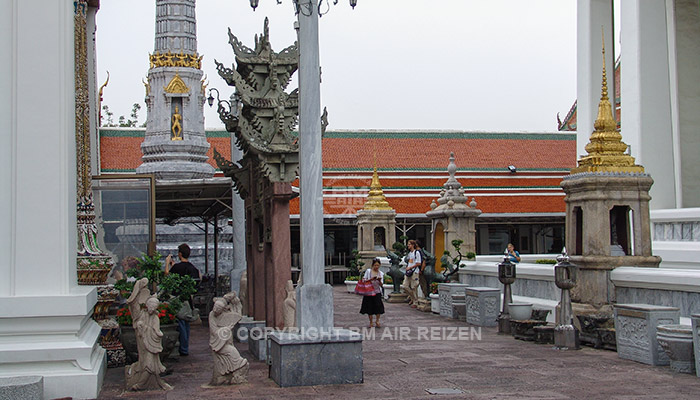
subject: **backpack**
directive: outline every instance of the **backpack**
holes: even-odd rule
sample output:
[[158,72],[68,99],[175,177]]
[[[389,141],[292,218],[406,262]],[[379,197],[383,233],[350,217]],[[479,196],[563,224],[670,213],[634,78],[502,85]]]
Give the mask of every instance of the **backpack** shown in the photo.
[[422,262],[421,263],[420,271],[423,272],[426,266],[427,256],[425,252],[421,247],[418,251],[420,252]]

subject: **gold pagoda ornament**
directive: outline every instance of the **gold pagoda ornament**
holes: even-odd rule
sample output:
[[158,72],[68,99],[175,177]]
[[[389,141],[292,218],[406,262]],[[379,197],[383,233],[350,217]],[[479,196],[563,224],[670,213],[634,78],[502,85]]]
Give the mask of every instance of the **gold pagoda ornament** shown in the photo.
[[606,72],[604,38],[603,39],[602,55],[603,53],[602,94],[598,109],[598,114],[594,124],[595,129],[590,138],[590,142],[585,147],[587,155],[578,160],[578,167],[571,169],[571,174],[586,172],[644,173],[644,167],[635,163],[635,158],[625,152],[628,146],[622,140],[622,135],[617,129],[617,124],[613,116],[611,104],[608,97],[607,79]]
[[384,210],[393,211],[386,198],[379,180],[377,169],[376,162],[375,163],[374,170],[369,193],[366,201],[364,205],[363,210]]

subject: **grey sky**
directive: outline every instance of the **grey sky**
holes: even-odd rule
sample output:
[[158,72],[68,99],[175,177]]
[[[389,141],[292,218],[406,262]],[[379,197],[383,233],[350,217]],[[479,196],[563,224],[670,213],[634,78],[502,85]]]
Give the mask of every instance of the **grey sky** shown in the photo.
[[[361,0],[353,11],[346,0],[340,0],[320,21],[320,50],[322,70],[322,104],[329,109],[329,129],[439,129],[501,131],[555,131],[557,111],[564,118],[576,96],[576,2],[572,0]],[[104,93],[104,101],[115,115],[129,115],[133,102],[141,103],[140,123],[145,120],[144,87],[142,83],[148,72],[148,54],[153,51],[155,0],[102,0],[97,19],[98,80],[102,83],[110,70],[110,82]],[[296,35],[293,28],[294,14],[292,1],[262,0],[254,13],[247,0],[197,0],[198,53],[204,56],[202,67],[211,87],[216,87],[226,97],[233,92],[216,73],[214,59],[230,66],[235,59],[226,34],[228,27],[246,46],[253,47],[255,33],[262,33],[264,16],[270,17],[270,32],[273,49],[279,51],[293,43]],[[222,127],[214,110],[205,105],[205,126]]]

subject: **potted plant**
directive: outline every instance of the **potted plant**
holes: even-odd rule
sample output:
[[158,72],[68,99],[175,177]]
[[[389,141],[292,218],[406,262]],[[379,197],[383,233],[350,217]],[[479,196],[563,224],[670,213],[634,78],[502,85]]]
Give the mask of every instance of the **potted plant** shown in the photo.
[[[136,266],[126,270],[126,276],[115,283],[115,288],[119,290],[123,298],[128,298],[131,294],[135,282],[139,279],[145,277],[149,279],[149,285],[152,293],[156,293],[161,303],[159,307],[159,317],[163,334],[161,360],[167,358],[173,350],[178,341],[179,335],[177,330],[176,317],[184,301],[188,301],[191,296],[196,292],[196,283],[191,277],[174,274],[165,275],[161,263],[161,255],[157,253],[153,256],[143,255],[137,261]],[[127,365],[138,360],[138,354],[135,333],[132,325],[133,321],[128,307],[124,306],[117,311],[117,321],[120,327],[120,337],[126,353]]]
[[354,293],[355,288],[360,278],[360,269],[365,263],[361,261],[359,251],[355,249],[352,252],[353,258],[350,260],[348,268],[348,275],[344,282],[346,286],[348,293]]
[[431,312],[434,313],[439,314],[440,310],[439,296],[438,291],[438,287],[439,283],[437,282],[432,282],[430,285],[430,293],[429,297],[431,302]]
[[387,274],[384,275],[383,284],[383,289],[384,299],[388,299],[388,295],[392,292],[393,288],[393,278]]
[[354,276],[348,276],[344,282],[348,293],[354,293],[356,285],[360,278],[359,274]]

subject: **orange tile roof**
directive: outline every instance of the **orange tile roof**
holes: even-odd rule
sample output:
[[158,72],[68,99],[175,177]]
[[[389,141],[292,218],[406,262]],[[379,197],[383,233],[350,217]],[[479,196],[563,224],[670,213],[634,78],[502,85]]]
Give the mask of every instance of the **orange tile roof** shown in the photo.
[[[558,133],[548,134],[522,133],[375,131],[347,132],[327,132],[323,140],[323,158],[324,214],[351,215],[363,207],[369,188],[375,153],[381,183],[390,205],[400,214],[421,214],[430,210],[430,203],[437,198],[448,176],[447,167],[450,152],[455,152],[458,169],[456,175],[468,196],[475,198],[483,213],[562,213],[565,209],[564,194],[559,185],[562,179],[575,164],[575,134]],[[133,172],[141,162],[140,146],[144,135],[143,129],[101,129],[100,148],[102,172]],[[230,159],[230,135],[224,131],[207,132],[208,142],[226,158]],[[298,199],[293,199],[290,205],[290,214],[298,214]],[[512,175],[507,169],[507,165],[515,165],[519,171]],[[210,163],[215,166],[209,149]],[[298,187],[298,180],[292,184]]]

